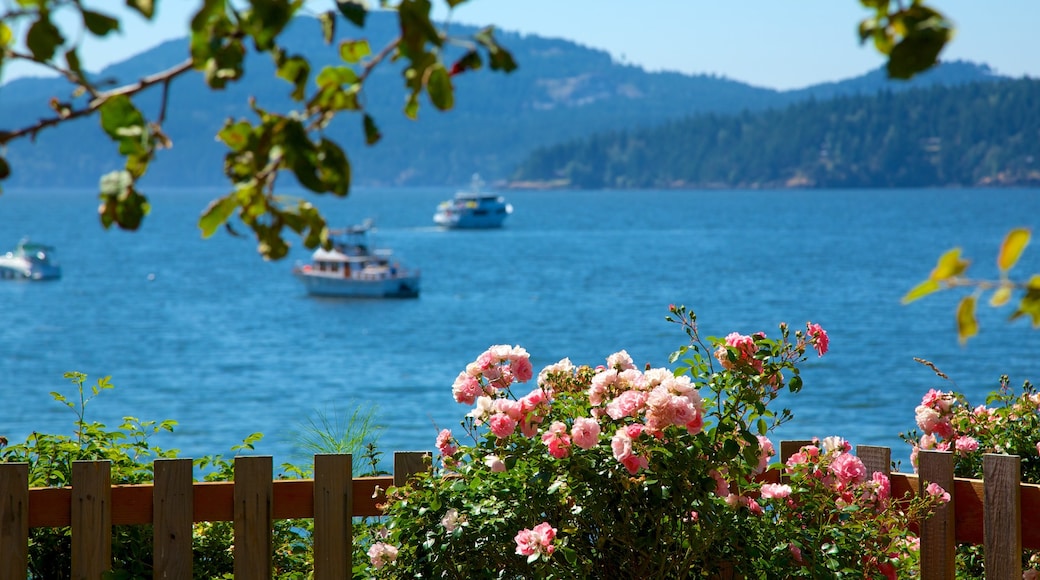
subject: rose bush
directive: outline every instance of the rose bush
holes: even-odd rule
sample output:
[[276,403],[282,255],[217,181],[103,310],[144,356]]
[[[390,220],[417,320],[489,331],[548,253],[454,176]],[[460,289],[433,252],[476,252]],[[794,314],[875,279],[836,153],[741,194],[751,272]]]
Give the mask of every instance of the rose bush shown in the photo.
[[769,406],[783,391],[796,392],[803,388],[798,366],[811,348],[821,357],[829,347],[827,333],[816,323],[794,333],[782,323],[777,339],[760,333],[701,339],[693,312],[671,306],[669,320],[683,327],[690,341],[671,356],[676,369],[638,367],[625,350],[614,354],[601,367],[577,366],[566,358],[539,371],[534,388],[521,387],[535,376],[528,352],[519,346],[493,345],[460,373],[451,389],[456,402],[472,406],[458,435],[444,429],[437,435],[440,465],[402,487],[388,490],[385,518],[359,532],[360,548],[371,557],[371,565],[357,574],[399,578],[674,578],[709,577],[734,572],[750,577],[888,577],[914,568],[916,559],[908,524],[943,499],[941,494],[912,500],[890,498],[887,476],[868,473],[843,440],[835,438],[803,449],[785,468],[786,482],[759,481],[775,451],[767,435],[792,417],[787,409],[775,413]]
[[[918,429],[902,433],[901,438],[912,446],[911,462],[916,471],[918,452],[922,449],[954,452],[954,472],[957,477],[983,479],[983,456],[988,453],[1000,453],[1020,456],[1021,480],[1028,483],[1040,483],[1040,392],[1027,380],[1017,392],[1010,386],[1010,379],[1006,375],[999,378],[999,387],[988,395],[985,404],[973,406],[962,393],[930,389],[915,410],[915,417]],[[983,557],[981,546],[958,546],[958,578],[984,578]],[[1040,578],[1040,553],[1027,551],[1023,555],[1024,578]],[[927,361],[919,361],[931,367],[941,379],[950,380],[947,375]]]

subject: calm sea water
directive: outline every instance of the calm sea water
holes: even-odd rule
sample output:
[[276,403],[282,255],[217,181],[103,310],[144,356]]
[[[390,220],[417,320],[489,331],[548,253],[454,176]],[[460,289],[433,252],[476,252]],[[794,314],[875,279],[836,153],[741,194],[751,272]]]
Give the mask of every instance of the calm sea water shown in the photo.
[[[272,264],[259,259],[251,239],[219,234],[203,241],[195,224],[200,211],[221,191],[150,190],[154,210],[140,232],[103,231],[95,218],[96,196],[92,191],[5,191],[0,198],[0,245],[13,246],[22,235],[57,246],[65,277],[54,283],[0,283],[4,317],[0,325],[0,434],[18,442],[34,431],[70,433],[76,415],[51,399],[50,391],[74,394],[62,373],[80,370],[95,379],[109,374],[116,387],[87,404],[87,418],[115,426],[122,416],[179,422],[175,433],[156,441],[189,457],[225,453],[254,431],[266,434],[255,450],[281,461],[299,460],[293,444],[307,420],[348,416],[358,407],[372,410],[384,430],[378,442],[383,450],[431,449],[438,428],[456,427],[468,408],[454,403],[449,389],[456,374],[490,344],[522,344],[531,354],[536,369],[564,358],[593,366],[623,348],[640,364],[667,365],[667,355],[685,342],[681,328],[664,321],[669,303],[685,304],[697,313],[704,335],[776,331],[778,323],[820,322],[830,333],[832,353],[803,365],[804,391],[781,399],[796,415],[777,438],[841,435],[858,444],[891,445],[897,458],[907,455],[897,435],[914,427],[914,407],[929,388],[955,388],[980,403],[1006,373],[1017,387],[1024,379],[1040,380],[1040,333],[1023,320],[1007,324],[1008,310],[981,309],[981,334],[962,348],[956,339],[952,312],[961,294],[943,293],[903,307],[899,297],[927,275],[942,251],[962,246],[976,276],[996,276],[994,260],[1001,238],[1011,227],[1028,226],[1040,234],[1040,190],[676,191],[510,192],[516,211],[501,231],[443,231],[431,225],[434,208],[451,190],[355,190],[347,200],[316,200],[335,225],[376,218],[376,241],[423,271],[422,296],[414,300],[314,299],[290,275],[291,265],[309,254],[298,246],[290,259]],[[1040,272],[1040,248],[1034,243],[1023,256],[1020,276]],[[948,385],[912,357],[930,359],[956,382]]]

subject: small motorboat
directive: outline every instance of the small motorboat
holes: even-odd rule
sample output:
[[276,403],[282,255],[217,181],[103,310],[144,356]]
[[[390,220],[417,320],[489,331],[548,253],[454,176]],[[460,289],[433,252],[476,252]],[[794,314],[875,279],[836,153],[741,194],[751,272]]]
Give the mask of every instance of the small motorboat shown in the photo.
[[453,199],[444,201],[438,205],[434,218],[435,223],[446,228],[471,229],[497,228],[502,226],[504,221],[513,211],[512,205],[506,202],[503,196],[482,190],[483,182],[476,173],[472,180],[470,190],[457,192]]
[[14,251],[10,251],[0,256],[0,279],[37,281],[44,280],[53,280],[61,278],[61,269],[55,257],[55,251],[53,247],[31,242],[27,237],[20,240]]
[[372,228],[372,220],[368,219],[362,224],[331,232],[332,247],[328,250],[320,248],[315,251],[309,264],[297,264],[293,269],[293,274],[302,281],[308,293],[314,296],[376,298],[413,298],[419,296],[420,284],[420,274],[419,270],[404,268],[393,256],[392,250],[371,248],[366,236]]

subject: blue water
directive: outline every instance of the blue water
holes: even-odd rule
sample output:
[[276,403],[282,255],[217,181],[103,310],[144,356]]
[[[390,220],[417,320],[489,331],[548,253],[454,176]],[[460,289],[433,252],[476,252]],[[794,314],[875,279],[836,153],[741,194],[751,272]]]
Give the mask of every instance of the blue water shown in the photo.
[[[779,321],[800,329],[809,320],[823,324],[831,337],[831,353],[803,365],[804,391],[781,399],[796,415],[777,437],[843,436],[855,443],[893,446],[897,458],[907,455],[897,435],[914,427],[914,407],[928,388],[955,388],[980,403],[1005,372],[1016,386],[1026,379],[1040,380],[1040,332],[1023,320],[1008,324],[1009,309],[980,309],[981,334],[962,347],[956,340],[953,312],[961,293],[945,292],[903,307],[899,297],[927,275],[942,251],[962,246],[976,277],[995,277],[994,259],[1002,237],[1011,227],[1028,226],[1040,234],[1040,190],[676,191],[566,191],[509,193],[516,211],[499,231],[442,231],[432,226],[432,212],[448,189],[370,190],[355,190],[347,200],[315,200],[337,226],[376,218],[376,239],[423,272],[422,296],[414,300],[314,299],[290,276],[291,265],[309,254],[297,246],[287,261],[268,263],[259,258],[252,240],[221,233],[203,241],[195,224],[200,211],[221,191],[150,190],[153,210],[140,232],[103,231],[96,219],[96,195],[90,191],[5,191],[0,198],[0,245],[13,247],[22,235],[57,246],[65,277],[54,283],[0,283],[4,317],[0,324],[0,434],[18,442],[34,431],[70,433],[76,415],[51,399],[50,391],[74,394],[62,373],[73,370],[111,378],[116,387],[87,405],[87,418],[115,426],[123,415],[179,422],[175,434],[156,441],[189,457],[224,453],[254,431],[266,434],[255,450],[280,462],[300,459],[293,446],[308,419],[348,415],[359,405],[385,427],[378,443],[383,450],[431,449],[438,428],[455,427],[468,408],[454,403],[449,388],[456,374],[491,343],[520,344],[530,352],[536,369],[563,358],[594,365],[623,348],[640,364],[662,365],[686,337],[678,326],[663,321],[671,302],[697,311],[703,335],[762,332],[775,336]],[[1036,242],[1025,251],[1017,277],[1040,272],[1040,248]],[[955,380],[955,386],[942,381],[912,357],[927,358]]]

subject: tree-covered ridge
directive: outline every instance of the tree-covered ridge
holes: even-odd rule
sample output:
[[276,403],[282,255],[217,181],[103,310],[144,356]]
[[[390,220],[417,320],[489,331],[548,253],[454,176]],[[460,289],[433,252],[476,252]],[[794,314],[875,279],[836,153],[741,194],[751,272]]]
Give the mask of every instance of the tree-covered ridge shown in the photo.
[[898,92],[884,90],[873,96],[842,96],[826,101],[812,100],[777,109],[731,115],[705,114],[665,123],[650,129],[612,132],[537,150],[522,163],[514,177],[515,182],[549,183],[584,188],[819,187],[823,188],[1006,185],[1040,185],[1040,80],[1021,79],[946,87],[942,86]]

